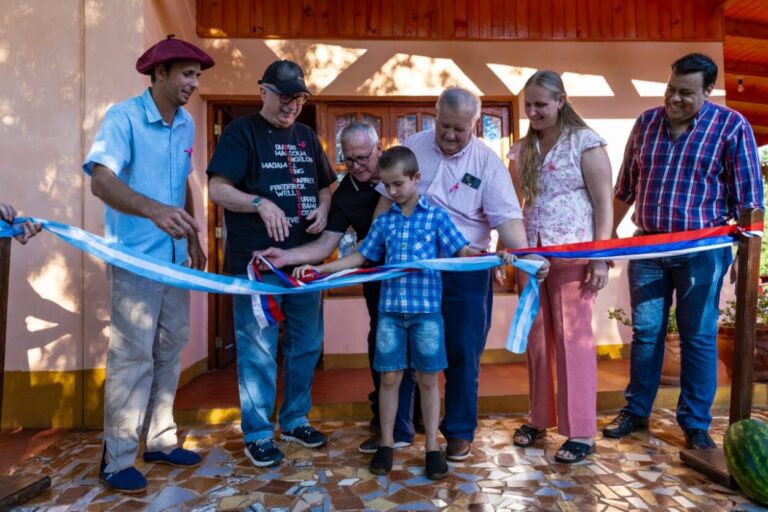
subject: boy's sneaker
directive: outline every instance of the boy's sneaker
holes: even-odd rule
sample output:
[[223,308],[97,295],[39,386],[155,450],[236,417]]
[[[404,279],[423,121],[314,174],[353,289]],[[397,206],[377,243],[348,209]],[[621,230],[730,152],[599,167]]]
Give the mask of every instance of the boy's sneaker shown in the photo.
[[167,453],[163,451],[144,452],[143,459],[146,462],[152,462],[171,465],[171,466],[184,467],[193,467],[199,465],[202,459],[200,455],[192,451],[178,447]]
[[99,480],[111,490],[123,493],[138,493],[147,489],[147,480],[136,468],[132,466],[113,473],[106,472],[102,466],[99,473]]
[[437,480],[445,478],[448,474],[449,470],[446,459],[446,454],[442,451],[428,451],[426,454],[426,459],[425,463],[426,467],[426,473],[427,477],[433,480]]
[[279,464],[285,456],[275,444],[273,438],[266,438],[261,440],[253,442],[247,442],[245,448],[244,452],[248,459],[257,467],[265,467]]
[[378,475],[384,475],[391,471],[393,463],[393,447],[380,446],[375,453],[371,461],[369,469],[371,473]]
[[281,433],[281,438],[283,441],[297,443],[307,448],[315,448],[323,446],[327,443],[327,436],[320,432],[310,425],[308,424],[298,427],[297,427],[290,431]]

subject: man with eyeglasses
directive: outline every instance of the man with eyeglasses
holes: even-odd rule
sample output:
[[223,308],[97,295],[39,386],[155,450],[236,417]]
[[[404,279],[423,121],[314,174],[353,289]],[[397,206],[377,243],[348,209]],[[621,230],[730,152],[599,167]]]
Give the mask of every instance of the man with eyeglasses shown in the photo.
[[[331,198],[330,185],[335,182],[336,176],[314,131],[296,120],[309,96],[301,68],[294,62],[283,60],[270,63],[259,82],[263,105],[259,113],[234,120],[222,134],[208,167],[210,199],[224,208],[227,233],[225,249],[225,272],[244,277],[253,254],[273,245],[287,250],[315,240],[325,229]],[[238,382],[241,404],[241,425],[246,445],[245,454],[254,465],[261,467],[279,464],[285,457],[274,441],[274,426],[270,420],[275,404],[276,393],[278,324],[260,328],[254,315],[250,296],[237,295],[233,299],[234,317],[237,345]],[[327,443],[327,437],[309,424],[307,416],[311,408],[311,388],[315,367],[321,352],[323,330],[320,292],[275,296],[286,319],[282,344],[283,360],[284,398],[278,417],[282,440],[315,449]],[[264,274],[264,282],[274,284],[280,281],[272,274]]]
[[[358,240],[363,240],[367,235],[372,223],[376,206],[381,196],[375,188],[379,181],[378,164],[381,148],[378,135],[374,127],[365,123],[355,122],[344,128],[340,134],[343,158],[342,162],[348,171],[333,196],[327,225],[319,239],[304,245],[290,249],[272,247],[260,253],[278,267],[320,263],[331,255],[350,226],[355,232]],[[369,395],[373,417],[370,423],[373,435],[359,446],[359,450],[364,453],[375,453],[379,445],[378,395],[380,384],[380,374],[373,369],[373,362],[378,314],[380,282],[363,283],[363,291],[370,320],[370,328],[368,336],[368,355],[374,389]],[[415,385],[415,376],[411,370],[405,374],[401,384],[399,404],[394,433],[395,449],[411,445],[414,434],[411,409]]]

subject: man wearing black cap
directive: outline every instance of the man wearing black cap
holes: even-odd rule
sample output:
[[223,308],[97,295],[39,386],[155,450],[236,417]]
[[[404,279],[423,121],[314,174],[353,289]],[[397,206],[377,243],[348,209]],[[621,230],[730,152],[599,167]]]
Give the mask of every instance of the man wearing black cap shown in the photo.
[[[136,63],[138,72],[151,76],[152,85],[142,94],[110,108],[83,164],[84,171],[91,176],[91,191],[105,203],[105,238],[169,263],[204,269],[207,260],[198,240],[199,227],[194,217],[188,177],[192,170],[193,118],[182,108],[197,88],[200,72],[215,65],[212,58],[195,45],[170,37],[146,51]],[[147,480],[135,467],[140,431],[145,433],[144,461],[192,467],[200,463],[200,455],[179,446],[172,411],[180,370],[180,352],[188,340],[189,320],[189,291],[164,285],[116,267],[108,267],[112,306],[104,401],[104,449],[99,476],[104,485],[121,492],[140,492],[147,487]]]
[[[285,60],[270,64],[259,83],[263,105],[260,113],[234,120],[222,134],[208,167],[210,200],[224,208],[227,231],[225,254],[225,272],[244,276],[253,253],[274,246],[286,249],[296,247],[316,239],[325,227],[331,196],[330,186],[336,177],[316,135],[309,127],[295,121],[309,96],[301,68],[293,62]],[[237,350],[238,380],[241,404],[241,424],[246,445],[245,454],[256,467],[278,464],[284,455],[274,442],[274,425],[269,421],[275,405],[277,367],[276,363],[278,324],[260,327],[253,312],[251,297],[236,295],[233,299]],[[275,296],[286,319],[282,346],[283,358],[284,399],[278,417],[282,440],[313,448],[324,445],[328,438],[309,424],[307,416],[311,408],[311,385],[322,342],[321,293],[315,292]],[[265,274],[264,283],[279,283],[273,274]]]

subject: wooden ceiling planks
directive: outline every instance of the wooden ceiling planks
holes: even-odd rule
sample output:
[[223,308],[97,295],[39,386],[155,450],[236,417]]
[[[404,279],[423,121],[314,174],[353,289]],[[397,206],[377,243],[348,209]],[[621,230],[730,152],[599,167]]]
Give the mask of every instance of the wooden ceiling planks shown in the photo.
[[[724,41],[726,103],[735,105],[754,125],[760,144],[768,144],[768,125],[759,105],[768,103],[768,0],[197,0],[197,34],[207,38],[260,38],[345,39],[400,39],[457,41],[487,40],[686,41]],[[738,78],[742,78],[744,92],[738,92]]]
[[712,23],[713,6],[721,3],[714,0],[197,0],[198,36],[210,38],[289,38],[322,39],[379,38],[447,40],[679,40],[722,40],[722,23]]
[[[758,144],[763,145],[768,144],[768,78],[768,0],[733,0],[723,2],[724,20],[724,51],[726,98],[727,105],[743,114],[753,127]],[[739,91],[739,80],[741,80],[741,91]]]

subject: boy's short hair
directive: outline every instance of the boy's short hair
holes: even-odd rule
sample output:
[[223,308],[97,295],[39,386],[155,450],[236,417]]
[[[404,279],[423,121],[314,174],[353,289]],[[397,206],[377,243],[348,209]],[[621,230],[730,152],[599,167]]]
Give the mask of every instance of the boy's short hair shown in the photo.
[[396,168],[400,168],[405,176],[412,179],[419,171],[416,157],[412,150],[402,145],[398,145],[387,149],[379,156],[378,166],[380,170],[388,170]]

